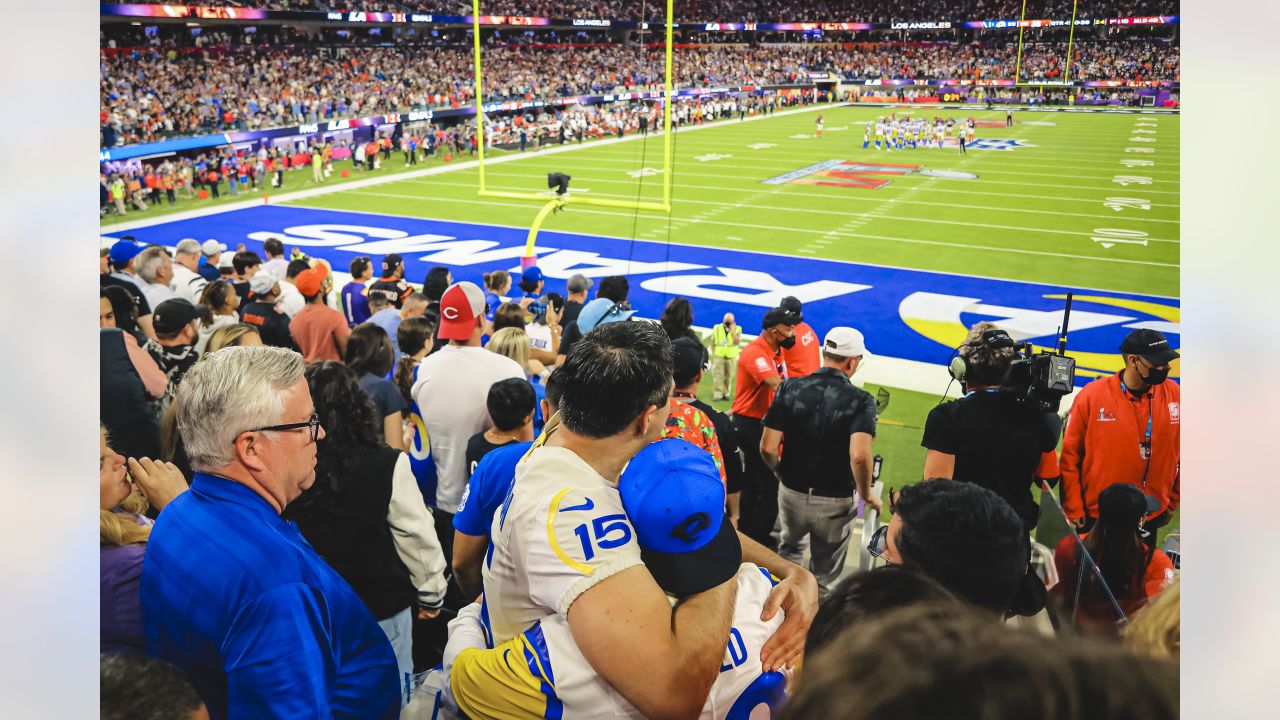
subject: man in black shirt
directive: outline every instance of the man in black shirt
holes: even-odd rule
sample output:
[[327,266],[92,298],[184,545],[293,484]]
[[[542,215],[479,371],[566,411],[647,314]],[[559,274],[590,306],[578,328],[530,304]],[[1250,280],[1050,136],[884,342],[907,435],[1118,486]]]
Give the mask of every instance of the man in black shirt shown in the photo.
[[381,278],[368,286],[366,296],[382,295],[387,298],[389,304],[398,310],[402,308],[404,302],[415,290],[404,278],[404,266],[403,259],[399,254],[391,253],[383,257],[383,270]]
[[[596,298],[606,298],[625,310],[629,310],[627,299],[629,292],[629,282],[625,276],[610,276],[603,278],[597,291]],[[563,365],[565,358],[572,347],[584,334],[577,322],[576,314],[572,322],[562,318],[561,322],[564,329],[556,362],[557,366]],[[576,311],[580,314],[581,308]]]
[[168,380],[166,391],[159,404],[162,412],[172,401],[176,394],[178,386],[188,370],[196,363],[200,356],[196,346],[201,321],[210,320],[208,308],[197,306],[184,299],[174,298],[160,303],[156,308],[153,316],[156,339],[148,341],[146,348]]
[[490,388],[486,400],[486,406],[495,427],[472,436],[468,441],[466,451],[466,464],[468,476],[474,473],[481,459],[492,450],[514,443],[530,442],[534,439],[533,422],[537,400],[532,385],[525,379],[511,378],[494,383]]
[[249,282],[263,269],[263,263],[260,256],[256,253],[251,251],[239,251],[232,257],[232,263],[236,278],[232,284],[239,298],[242,305],[248,302],[251,291]]
[[703,347],[691,338],[684,337],[673,340],[673,364],[674,386],[672,397],[678,402],[687,403],[703,412],[714,426],[716,438],[720,447],[726,475],[727,504],[731,521],[736,528],[739,517],[740,494],[744,484],[745,472],[742,453],[730,419],[727,414],[718,411],[697,398],[696,393],[705,369],[703,362]]
[[823,339],[823,366],[808,376],[783,381],[764,419],[760,452],[763,460],[779,478],[778,504],[781,527],[779,554],[784,558],[800,564],[806,543],[811,546],[811,569],[817,579],[821,597],[825,597],[842,573],[856,510],[855,490],[867,505],[880,510],[880,499],[871,492],[872,453],[871,448],[876,429],[876,406],[873,396],[849,382],[866,353],[862,333],[849,327],[835,327]]
[[587,292],[594,282],[581,274],[576,274],[567,279],[567,294],[564,308],[560,320],[562,327],[567,327],[574,322],[586,301]]
[[928,414],[921,444],[928,450],[924,470],[925,479],[950,479],[977,484],[993,491],[1012,506],[1030,533],[1038,521],[1039,510],[1030,492],[1042,455],[1056,448],[1060,432],[1060,420],[1056,414],[1042,411],[1033,405],[1019,400],[1015,394],[1004,387],[1014,355],[1013,341],[992,323],[982,322],[974,326],[965,345],[961,346],[957,366],[964,365],[960,378],[967,392],[964,397],[937,406]]
[[240,308],[241,321],[257,328],[261,340],[264,345],[287,348],[297,350],[297,346],[290,331],[290,318],[277,303],[281,293],[280,285],[269,271],[256,274],[250,281],[251,301]]

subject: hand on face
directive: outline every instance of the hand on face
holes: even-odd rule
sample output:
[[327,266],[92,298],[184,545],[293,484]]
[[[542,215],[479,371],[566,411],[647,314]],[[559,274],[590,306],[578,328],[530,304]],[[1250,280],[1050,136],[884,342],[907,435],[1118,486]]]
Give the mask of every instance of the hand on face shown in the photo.
[[105,434],[100,438],[100,510],[110,510],[118,506],[132,491],[125,468],[126,460],[123,456],[118,454],[107,445]]

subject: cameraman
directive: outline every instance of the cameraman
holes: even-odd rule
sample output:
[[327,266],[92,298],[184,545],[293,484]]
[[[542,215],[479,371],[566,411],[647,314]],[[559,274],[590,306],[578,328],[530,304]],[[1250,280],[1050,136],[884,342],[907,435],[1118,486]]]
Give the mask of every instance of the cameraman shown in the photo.
[[1008,335],[989,322],[980,322],[973,327],[958,355],[964,366],[963,371],[952,373],[964,383],[965,396],[936,406],[927,417],[921,444],[928,450],[923,473],[925,479],[949,479],[977,484],[993,491],[1012,506],[1030,533],[1038,521],[1039,510],[1030,492],[1043,454],[1056,449],[1061,421],[1055,413],[1044,411],[1020,399],[1014,389],[1005,386],[1016,351]]

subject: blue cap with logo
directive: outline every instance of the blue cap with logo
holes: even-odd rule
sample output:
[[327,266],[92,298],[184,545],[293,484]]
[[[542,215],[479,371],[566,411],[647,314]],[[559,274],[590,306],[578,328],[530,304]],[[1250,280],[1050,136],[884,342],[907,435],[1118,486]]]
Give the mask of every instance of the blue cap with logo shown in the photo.
[[530,283],[536,283],[542,281],[544,278],[543,273],[540,268],[535,265],[524,269],[522,273],[522,281]]
[[624,508],[635,530],[645,565],[665,592],[679,596],[695,594],[717,586],[734,577],[741,563],[741,546],[736,532],[725,514],[725,489],[711,455],[701,448],[681,439],[663,439],[650,444],[633,458],[621,475],[619,490]]
[[122,266],[125,265],[144,250],[144,246],[131,240],[120,240],[111,246],[109,253],[109,260],[114,264]]
[[607,298],[596,298],[585,305],[579,313],[577,323],[580,330],[584,335],[599,325],[614,322],[627,320],[636,312],[633,310],[623,309],[621,305]]

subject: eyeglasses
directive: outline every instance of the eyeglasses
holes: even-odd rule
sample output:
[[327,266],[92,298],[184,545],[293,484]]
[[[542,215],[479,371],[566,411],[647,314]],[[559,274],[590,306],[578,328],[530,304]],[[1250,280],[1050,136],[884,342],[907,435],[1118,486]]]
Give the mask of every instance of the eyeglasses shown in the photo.
[[321,423],[317,413],[313,413],[308,421],[301,422],[253,428],[245,432],[287,431],[295,430],[305,428],[309,428],[312,442],[316,442],[321,427]]
[[873,534],[868,544],[867,549],[871,555],[884,561],[889,564],[895,564],[886,557],[887,547],[888,525],[881,525]]

